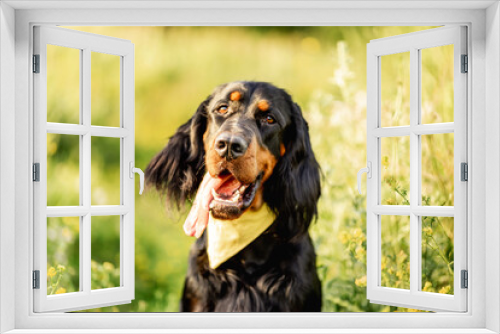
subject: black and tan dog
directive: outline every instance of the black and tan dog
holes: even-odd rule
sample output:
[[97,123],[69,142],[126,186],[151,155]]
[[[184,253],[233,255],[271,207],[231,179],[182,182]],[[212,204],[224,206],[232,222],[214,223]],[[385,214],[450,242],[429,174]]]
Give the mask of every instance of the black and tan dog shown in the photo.
[[[321,311],[321,287],[316,270],[316,256],[308,231],[309,225],[317,214],[317,202],[320,195],[319,167],[311,147],[307,125],[298,106],[284,90],[263,82],[232,82],[218,87],[199,107],[190,120],[179,128],[163,150],[152,159],[146,171],[147,182],[166,195],[168,201],[178,206],[195,197],[190,213],[184,225],[185,233],[198,238],[191,250],[188,271],[181,303],[181,311],[249,312],[254,311],[297,311],[302,312]],[[224,226],[235,225],[244,217],[252,217],[253,212],[263,212],[263,206],[273,215],[262,215],[270,222],[263,222],[262,232],[251,227],[243,231],[256,234],[247,240],[243,248],[214,264],[213,256],[209,260],[210,244],[226,241]],[[211,220],[217,223],[217,233],[210,234]]]

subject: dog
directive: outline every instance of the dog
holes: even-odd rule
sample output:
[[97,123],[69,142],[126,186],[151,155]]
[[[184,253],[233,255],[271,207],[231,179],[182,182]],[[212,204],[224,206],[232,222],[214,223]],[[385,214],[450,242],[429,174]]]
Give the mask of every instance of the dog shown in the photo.
[[[185,234],[198,237],[190,251],[188,268],[180,305],[180,311],[207,312],[313,312],[321,310],[321,285],[316,268],[316,255],[308,230],[311,223],[317,216],[317,202],[321,194],[320,169],[311,146],[307,124],[300,108],[286,91],[266,82],[240,81],[220,85],[200,105],[190,120],[178,128],[162,151],[153,158],[146,169],[147,184],[165,195],[167,202],[179,208],[188,200],[194,202],[184,225]],[[252,212],[262,212],[269,222],[258,228],[249,227],[243,232],[253,234],[242,249],[219,261],[215,268],[210,257],[210,245],[226,241],[225,227],[245,217],[251,217]],[[222,231],[213,239],[210,233],[211,219],[218,223]],[[271,215],[261,210],[265,206]]]

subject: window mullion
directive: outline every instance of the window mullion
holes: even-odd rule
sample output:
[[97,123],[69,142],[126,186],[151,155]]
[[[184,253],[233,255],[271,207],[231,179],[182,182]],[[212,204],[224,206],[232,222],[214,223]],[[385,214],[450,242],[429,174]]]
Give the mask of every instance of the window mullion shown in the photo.
[[[91,292],[91,216],[90,212],[82,217],[80,250],[81,264],[81,281],[83,281],[83,291],[87,293]],[[81,118],[82,125],[89,128],[91,124],[91,50],[87,48],[82,51],[81,92],[81,99],[82,103]],[[91,204],[91,134],[88,132],[81,137],[82,146],[80,151],[81,177],[82,183],[81,190],[82,206],[90,208]]]
[[420,154],[420,140],[419,135],[414,132],[419,123],[420,105],[420,67],[419,50],[413,47],[410,51],[410,126],[411,130],[410,135],[410,206],[411,210],[410,217],[410,291],[413,294],[419,291],[420,287],[419,281],[421,276],[420,261],[421,248],[420,235],[420,217],[415,214],[415,209],[420,203],[419,199],[420,193]]

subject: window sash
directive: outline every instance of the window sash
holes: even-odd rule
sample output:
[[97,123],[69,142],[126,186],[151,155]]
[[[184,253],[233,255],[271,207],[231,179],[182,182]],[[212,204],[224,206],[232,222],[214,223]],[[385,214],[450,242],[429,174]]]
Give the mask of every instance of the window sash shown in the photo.
[[[40,162],[41,180],[34,184],[34,270],[40,270],[40,289],[34,289],[34,312],[59,311],[63,312],[128,303],[134,298],[134,179],[130,178],[129,167],[134,165],[134,46],[129,41],[59,28],[41,26],[34,29],[34,54],[40,54],[40,73],[34,74],[34,162]],[[80,50],[80,124],[47,123],[46,48],[48,44],[72,48]],[[76,217],[80,218],[79,241],[79,274],[80,290],[76,292],[47,296],[47,217]],[[80,139],[80,206],[47,206],[47,179],[46,175],[47,157],[46,137],[48,133],[78,135]],[[98,52],[119,56],[121,60],[120,95],[120,127],[91,126],[90,86],[91,66],[91,52]],[[95,290],[91,290],[91,216],[120,215],[120,287]],[[90,176],[91,162],[91,136],[96,136],[120,138],[120,183],[121,191],[120,205],[91,205],[91,180]]]
[[[466,27],[455,26],[434,29],[371,41],[367,47],[367,161],[372,163],[372,178],[367,180],[367,298],[374,303],[427,310],[456,311],[467,311],[467,289],[461,289],[460,270],[467,269],[466,252],[467,183],[460,180],[460,162],[467,162],[467,126],[466,122],[467,92],[467,76],[460,72],[461,54],[466,54]],[[420,49],[454,44],[454,122],[438,124],[419,124],[420,106]],[[421,234],[420,217],[428,216],[454,217],[454,296],[420,291],[421,287]],[[432,207],[420,205],[421,164],[420,135],[438,133],[454,133],[454,193],[455,202],[453,207]],[[410,51],[410,126],[381,128],[381,118],[380,86],[381,56]],[[381,215],[405,215],[410,217],[410,290],[381,287]],[[381,191],[381,175],[380,138],[410,136],[410,205],[380,205]]]

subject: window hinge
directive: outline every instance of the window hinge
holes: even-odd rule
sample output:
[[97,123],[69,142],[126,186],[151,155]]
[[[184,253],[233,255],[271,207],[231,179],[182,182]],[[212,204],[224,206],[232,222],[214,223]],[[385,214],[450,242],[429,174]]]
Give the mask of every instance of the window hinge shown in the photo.
[[461,163],[461,181],[468,181],[468,164],[466,163]]
[[40,73],[40,55],[36,54],[34,54],[33,57],[33,73]]
[[38,270],[34,270],[32,275],[33,282],[33,286],[32,284],[33,289],[40,289],[40,271]]
[[468,287],[468,271],[466,270],[461,270],[461,288],[463,289],[467,289]]
[[461,73],[468,73],[468,55],[462,54],[461,57]]
[[32,180],[35,182],[39,182],[40,180],[40,164],[38,163],[34,163],[33,166],[33,175]]

